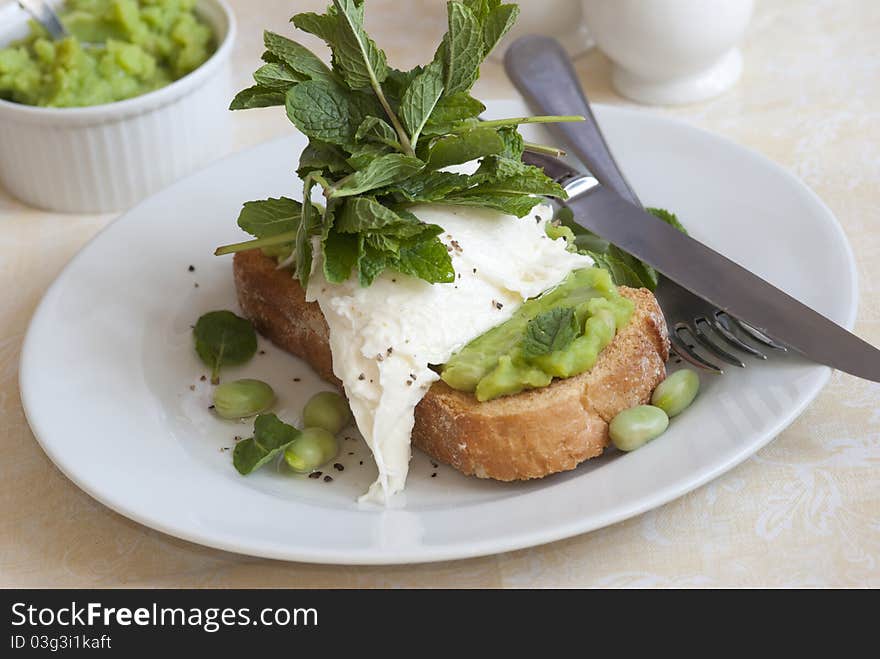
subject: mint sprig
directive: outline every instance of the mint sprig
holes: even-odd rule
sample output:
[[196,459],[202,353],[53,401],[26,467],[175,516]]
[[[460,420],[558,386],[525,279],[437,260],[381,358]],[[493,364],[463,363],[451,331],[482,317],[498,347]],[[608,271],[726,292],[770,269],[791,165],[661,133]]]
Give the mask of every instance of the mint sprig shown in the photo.
[[[286,246],[296,276],[305,288],[311,273],[314,241],[320,242],[324,276],[331,282],[343,282],[356,270],[361,285],[368,286],[387,268],[434,283],[455,280],[450,254],[439,238],[443,228],[423,223],[407,209],[419,203],[436,203],[494,209],[520,217],[529,213],[542,195],[564,197],[564,190],[540,171],[520,162],[524,148],[551,149],[524,143],[516,127],[525,123],[579,120],[583,117],[524,117],[480,122],[478,117],[486,108],[469,94],[484,59],[517,20],[519,7],[496,0],[464,0],[448,2],[448,30],[430,63],[405,72],[390,67],[385,54],[364,30],[364,0],[334,0],[324,14],[299,13],[290,20],[298,28],[321,38],[331,50],[331,68],[298,42],[269,31],[264,33],[263,65],[254,73],[255,85],[237,94],[229,109],[284,106],[289,120],[310,139],[296,170],[303,181],[303,199],[309,200],[315,187],[323,191],[324,207],[283,198],[246,203],[239,218],[239,226],[256,239],[218,248],[217,255],[258,248]],[[445,168],[480,159],[478,171],[470,175],[450,173]]]

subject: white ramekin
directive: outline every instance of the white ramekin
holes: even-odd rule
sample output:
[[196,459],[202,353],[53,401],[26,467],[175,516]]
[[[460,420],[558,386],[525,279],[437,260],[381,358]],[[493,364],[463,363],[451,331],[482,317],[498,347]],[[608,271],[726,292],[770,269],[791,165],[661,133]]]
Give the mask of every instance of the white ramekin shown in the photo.
[[659,105],[676,105],[703,101],[723,93],[739,79],[743,66],[742,54],[736,46],[745,32],[752,12],[754,0],[594,0],[583,0],[584,19],[599,48],[612,62],[612,85],[622,95],[641,103]]
[[[125,101],[83,108],[39,108],[0,100],[0,183],[7,191],[29,205],[60,212],[109,212],[128,208],[140,200],[228,151],[230,135],[228,106],[231,98],[231,77],[228,63],[236,31],[235,19],[225,0],[198,0],[197,12],[214,30],[218,47],[210,59],[192,73],[159,90]],[[0,45],[27,35],[27,16],[14,4],[0,9]]]

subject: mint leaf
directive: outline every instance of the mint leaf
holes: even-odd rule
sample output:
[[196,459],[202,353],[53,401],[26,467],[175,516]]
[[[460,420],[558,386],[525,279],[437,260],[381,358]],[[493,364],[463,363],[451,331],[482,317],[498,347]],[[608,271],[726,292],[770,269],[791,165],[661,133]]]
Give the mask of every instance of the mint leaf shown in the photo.
[[394,150],[384,144],[372,143],[363,143],[358,146],[352,147],[352,154],[347,160],[348,165],[355,171],[361,170],[367,167],[376,159],[389,154]]
[[238,218],[238,227],[257,238],[265,238],[295,231],[299,225],[302,214],[302,206],[299,202],[285,197],[277,198],[271,198],[266,200],[245,202]]
[[300,131],[309,137],[334,144],[345,146],[351,144],[358,128],[363,120],[363,115],[358,103],[341,87],[335,84],[323,81],[307,81],[294,87],[287,93],[286,106],[288,116]]
[[259,85],[255,85],[239,92],[234,98],[229,107],[230,110],[239,110],[285,105],[285,92]]
[[[319,235],[321,227],[321,219],[312,203],[305,203],[303,207],[302,218],[297,232],[294,251],[296,264],[296,273],[303,289],[307,288],[311,270],[313,253],[311,240],[315,235]],[[308,175],[304,183],[303,200],[310,200],[312,189],[316,183],[312,175]]]
[[375,199],[368,197],[354,197],[347,199],[338,213],[335,222],[336,230],[342,233],[372,233],[383,232],[399,237],[410,237],[420,234],[426,225],[420,222],[416,217],[409,213],[397,213],[379,203]]
[[676,215],[670,211],[658,208],[645,208],[646,211],[657,217],[686,235],[689,235],[687,230],[678,219]]
[[359,280],[360,285],[364,287],[370,286],[375,280],[389,265],[389,259],[383,251],[379,250],[368,244],[363,236],[359,236],[359,255],[357,263]]
[[452,165],[465,163],[479,158],[500,153],[504,150],[505,144],[495,128],[477,128],[462,133],[449,135],[436,140],[429,148],[427,162],[432,169],[441,169]]
[[385,54],[366,33],[363,28],[364,4],[353,0],[332,0],[338,14],[337,27],[331,44],[334,54],[334,66],[351,89],[360,89],[368,87],[376,88],[384,81],[388,74],[388,68]]
[[336,15],[326,14],[323,15],[310,12],[305,12],[296,15],[291,18],[291,22],[299,29],[319,37],[330,45],[334,41],[336,32],[338,25]]
[[617,286],[626,286],[634,288],[645,287],[652,291],[656,288],[658,281],[657,272],[634,257],[613,245],[609,245],[605,253],[595,252],[589,252],[590,256],[596,261],[599,266],[608,271]]
[[450,172],[430,171],[425,171],[419,174],[398,182],[384,192],[396,195],[410,202],[420,202],[424,203],[444,200],[451,192],[465,190],[473,185],[470,176]]
[[331,230],[323,242],[323,253],[324,257],[323,270],[326,280],[331,283],[340,283],[346,281],[349,277],[353,268],[357,262],[359,254],[359,243],[358,236],[354,234],[345,234]]
[[515,127],[507,127],[499,130],[498,133],[504,142],[505,146],[503,151],[499,155],[504,158],[515,161],[521,161],[524,150],[524,140],[522,136]]
[[252,358],[258,348],[256,334],[250,322],[229,311],[222,310],[206,313],[199,318],[193,330],[196,352],[205,365],[212,369],[212,384],[219,384],[219,372],[222,366],[242,364]]
[[297,174],[303,179],[311,172],[321,171],[327,174],[349,173],[351,169],[346,160],[346,153],[338,146],[312,139],[301,154]]
[[375,249],[384,253],[388,253],[396,257],[399,253],[401,245],[401,240],[389,234],[381,233],[369,233],[364,235],[366,244]]
[[303,76],[284,63],[268,63],[258,69],[253,75],[256,82],[263,87],[270,89],[279,90],[286,92],[290,87],[308,79]]
[[488,55],[513,26],[519,16],[520,8],[514,4],[507,4],[498,7],[490,12],[483,22],[484,57]]
[[[310,203],[302,206],[298,220],[293,200],[268,200],[247,206],[242,212],[242,225],[258,239],[219,248],[221,255],[254,248],[292,249],[299,282],[307,287],[314,245],[320,244],[325,279],[342,282],[356,266],[360,282],[366,286],[388,267],[433,282],[452,281],[451,256],[438,238],[443,229],[423,223],[405,208],[418,203],[436,203],[494,209],[520,217],[530,212],[542,194],[563,196],[561,188],[535,169],[520,163],[524,143],[516,128],[520,124],[574,119],[570,117],[522,117],[483,122],[477,119],[486,108],[469,94],[484,56],[504,35],[516,19],[517,9],[498,0],[453,0],[447,7],[449,28],[431,63],[402,72],[389,67],[384,53],[364,30],[364,0],[333,0],[325,14],[299,13],[290,20],[299,28],[323,39],[332,51],[332,68],[295,41],[268,31],[265,35],[264,65],[254,74],[257,85],[239,95],[235,107],[254,107],[284,102],[290,121],[310,139],[296,170],[303,179],[306,199],[317,182],[323,187],[327,208],[323,211]],[[439,171],[446,167],[483,159],[476,176]]]
[[455,273],[451,260],[451,256],[445,245],[435,236],[426,239],[421,238],[405,242],[400,246],[398,256],[394,265],[395,269],[404,274],[419,278],[431,283],[452,283],[455,279]]
[[333,83],[337,81],[337,77],[316,55],[300,44],[292,40],[267,30],[264,34],[264,44],[269,52],[297,72],[308,79]]
[[265,50],[261,56],[261,60],[266,63],[275,64],[282,64],[283,60],[275,55],[271,51]]
[[370,141],[379,143],[400,150],[400,145],[397,140],[397,135],[393,128],[386,122],[378,117],[367,116],[357,129],[355,136],[355,141]]
[[476,118],[487,109],[482,103],[465,92],[461,92],[451,95],[444,95],[436,105],[430,116],[427,126],[437,127],[442,126],[447,127],[453,124],[467,119]]
[[541,314],[528,322],[522,345],[523,356],[529,359],[567,348],[581,332],[573,307],[567,306],[565,307],[557,307]]
[[509,196],[485,194],[483,195],[467,194],[459,196],[450,196],[442,200],[444,204],[492,209],[518,217],[525,217],[542,199],[531,196]]
[[500,4],[500,0],[462,0],[465,5],[473,11],[480,23],[484,23],[493,9],[497,8]]
[[328,197],[342,197],[359,195],[374,189],[386,186],[410,177],[423,169],[426,164],[417,158],[398,154],[384,155],[373,160],[363,169],[357,171],[331,187],[328,193]]
[[449,27],[446,39],[442,48],[444,52],[444,82],[446,95],[470,90],[479,75],[479,68],[483,58],[483,44],[482,29],[478,18],[470,8],[460,2],[448,2],[447,9]]
[[442,68],[440,64],[435,62],[424,69],[411,83],[402,97],[400,108],[400,113],[405,127],[409,130],[412,144],[416,144],[426,124],[430,118],[443,92]]
[[382,85],[382,88],[389,100],[393,100],[395,106],[399,106],[404,94],[411,84],[414,79],[423,72],[426,67],[417,66],[408,71],[400,71],[396,69],[389,68],[388,75]]
[[233,465],[240,474],[245,475],[249,474],[277,457],[299,437],[301,433],[294,427],[284,423],[274,414],[263,414],[256,418],[254,426],[254,436],[239,442],[235,447],[233,453]]
[[474,176],[482,182],[466,194],[487,195],[525,195],[530,194],[565,198],[566,194],[562,186],[551,179],[539,168],[527,165],[521,162],[499,157],[485,159]]

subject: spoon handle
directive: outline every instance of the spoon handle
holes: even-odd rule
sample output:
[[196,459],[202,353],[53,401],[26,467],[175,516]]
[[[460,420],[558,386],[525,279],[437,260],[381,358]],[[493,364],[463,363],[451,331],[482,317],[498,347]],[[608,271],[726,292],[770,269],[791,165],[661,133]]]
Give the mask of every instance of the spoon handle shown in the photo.
[[45,28],[53,40],[60,40],[70,35],[61,22],[57,14],[51,6],[44,0],[18,0],[19,6],[30,14],[39,23]]

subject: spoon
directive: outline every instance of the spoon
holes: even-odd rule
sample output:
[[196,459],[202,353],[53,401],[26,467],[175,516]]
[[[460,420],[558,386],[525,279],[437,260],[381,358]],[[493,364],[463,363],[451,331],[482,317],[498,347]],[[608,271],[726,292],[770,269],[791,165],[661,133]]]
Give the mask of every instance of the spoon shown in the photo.
[[18,0],[19,6],[26,11],[39,23],[45,28],[53,40],[61,40],[71,35],[64,26],[55,10],[45,0]]

